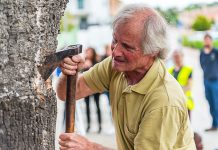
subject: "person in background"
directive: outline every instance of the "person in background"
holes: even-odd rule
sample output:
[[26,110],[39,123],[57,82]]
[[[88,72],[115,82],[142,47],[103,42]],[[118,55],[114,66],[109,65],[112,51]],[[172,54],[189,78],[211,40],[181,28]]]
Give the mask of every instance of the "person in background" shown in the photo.
[[103,55],[101,60],[103,60],[108,57],[112,55],[111,45],[110,44],[106,44],[105,47],[105,54]]
[[[98,59],[95,49],[91,47],[88,47],[85,52],[86,56],[85,57],[85,62],[84,71],[86,71],[90,69],[91,67],[97,63],[98,63]],[[99,100],[100,94],[98,93],[97,93],[93,94],[93,95],[97,110],[98,123],[99,127],[98,129],[98,133],[100,133],[102,129],[101,122],[102,124],[101,112]],[[88,97],[85,97],[86,108],[87,124],[86,132],[89,132],[90,128],[91,119],[90,112],[91,114],[90,109],[90,96],[86,96]]]
[[205,34],[204,39],[204,47],[201,51],[200,56],[200,64],[202,68],[203,71],[204,81],[205,94],[206,98],[208,101],[210,109],[210,113],[212,117],[212,126],[204,131],[217,131],[218,129],[218,51],[213,46],[213,40],[210,34]]
[[189,115],[190,119],[191,117],[191,112],[194,108],[194,104],[191,91],[192,83],[192,68],[188,66],[184,65],[183,58],[184,60],[184,55],[182,51],[183,50],[176,50],[173,52],[172,59],[173,57],[174,66],[170,68],[169,69],[170,74],[177,80],[182,87],[183,90],[186,96],[186,104],[188,109]]
[[[78,77],[77,84],[76,99],[108,90],[110,94],[111,107],[115,130],[117,144],[118,150],[175,150],[177,149],[192,150],[196,149],[193,136],[193,132],[191,128],[185,101],[185,97],[181,87],[175,79],[168,72],[163,61],[166,57],[168,48],[167,29],[167,24],[161,15],[155,10],[143,4],[131,4],[122,9],[116,16],[113,22],[113,37],[111,46],[112,52],[112,56],[95,65],[87,71],[82,74]],[[63,59],[60,66],[63,73],[59,79],[57,86],[57,94],[60,99],[66,99],[66,75],[74,75],[79,69],[83,68],[84,61],[81,55],[77,55]],[[59,143],[62,150],[78,149],[101,150],[105,150],[109,148],[93,142],[75,133],[61,133]]]
[[[105,54],[101,57],[101,61],[102,61],[106,58],[112,55],[111,45],[110,44],[106,44],[105,47]],[[107,97],[110,104],[110,98],[109,93],[110,92],[106,91],[104,93]]]
[[[106,44],[104,47],[105,52],[103,56],[101,57],[101,61],[102,61],[107,58],[111,56],[112,54],[111,45],[110,44]],[[114,132],[114,127],[110,127],[107,131],[106,129],[106,133],[109,134],[114,134],[115,130]],[[110,108],[110,96],[108,91],[104,91],[103,94],[107,96],[108,101],[109,105],[108,105]],[[111,114],[111,110],[109,107],[109,113],[111,122],[113,125],[113,120]]]
[[[181,49],[177,49],[173,52],[172,56],[174,64],[174,66],[170,68],[169,69],[170,74],[173,75],[173,76],[179,83],[181,85],[186,97],[186,107],[187,105],[190,121],[191,119],[191,112],[194,108],[195,107],[194,102],[192,96],[191,90],[192,84],[192,76],[193,70],[190,66],[184,65],[184,54],[182,50]],[[203,148],[202,139],[200,135],[198,133],[194,132],[194,139],[196,147],[197,150],[202,150]]]

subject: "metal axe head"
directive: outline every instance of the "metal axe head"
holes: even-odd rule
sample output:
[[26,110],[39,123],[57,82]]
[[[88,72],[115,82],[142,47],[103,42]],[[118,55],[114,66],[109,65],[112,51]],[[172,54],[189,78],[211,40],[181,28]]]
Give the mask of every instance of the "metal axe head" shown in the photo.
[[60,51],[57,52],[53,54],[46,56],[45,57],[45,61],[41,64],[40,65],[39,67],[38,65],[38,70],[44,80],[46,81],[52,73],[59,65],[61,61],[62,60],[66,57],[76,55],[82,52],[82,45],[78,44],[76,45],[72,45],[68,46]]

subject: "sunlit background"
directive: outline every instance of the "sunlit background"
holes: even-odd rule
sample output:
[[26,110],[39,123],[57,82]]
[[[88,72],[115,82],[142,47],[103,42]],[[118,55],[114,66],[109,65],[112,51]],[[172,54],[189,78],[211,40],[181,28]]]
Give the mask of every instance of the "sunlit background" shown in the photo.
[[[218,1],[210,0],[70,0],[66,8],[65,13],[61,20],[60,33],[58,36],[58,50],[68,45],[78,43],[83,45],[83,49],[90,46],[95,48],[99,56],[100,55],[104,55],[105,51],[105,45],[110,44],[112,36],[111,22],[113,17],[123,5],[139,2],[145,3],[159,11],[162,14],[169,24],[169,33],[170,51],[168,59],[166,62],[167,67],[171,65],[171,54],[173,50],[179,48],[183,50],[185,54],[185,63],[193,68],[193,95],[196,106],[192,114],[191,123],[194,131],[199,133],[202,137],[205,150],[213,150],[218,149],[218,132],[206,133],[205,134],[204,129],[210,127],[211,123],[211,118],[209,112],[208,104],[205,98],[202,73],[199,63],[199,51],[203,46],[203,37],[206,32],[210,33],[214,40],[214,46],[218,48]],[[83,100],[77,105],[77,108],[80,112],[76,114],[80,119],[79,128],[83,128],[81,132],[82,134],[95,141],[112,148],[116,148],[116,144],[114,134],[107,97],[104,95],[100,95],[100,102],[103,121],[103,131],[99,134],[96,133],[97,127],[96,107],[93,101],[91,103],[92,121],[91,125],[92,125],[90,133],[85,133],[86,123],[85,108]],[[58,101],[59,120],[62,120],[60,113],[63,113],[62,102]],[[57,124],[57,133],[61,131],[62,125]]]

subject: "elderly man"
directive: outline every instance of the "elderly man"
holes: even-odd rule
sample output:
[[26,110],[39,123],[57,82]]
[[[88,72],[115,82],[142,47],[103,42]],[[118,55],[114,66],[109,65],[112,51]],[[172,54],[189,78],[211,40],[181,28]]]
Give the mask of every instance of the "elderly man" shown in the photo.
[[[164,19],[154,10],[141,4],[137,4],[127,6],[117,15],[113,22],[113,40],[111,46],[112,52],[112,56],[97,64],[86,72],[79,76],[77,83],[77,87],[76,98],[78,99],[98,92],[109,91],[111,100],[112,117],[114,121],[117,144],[119,150],[129,150],[133,149],[150,150],[155,150],[160,149],[165,150],[180,149],[191,150],[196,149],[193,138],[193,133],[189,121],[188,114],[185,102],[185,97],[181,87],[175,79],[169,74],[162,61],[166,56],[167,47],[166,26]],[[64,133],[60,135],[60,145],[62,150],[73,149],[108,149],[92,142],[83,137],[73,133]],[[57,93],[60,99],[65,99],[65,93],[66,75],[74,75],[83,64],[82,57],[78,55],[71,58],[65,58],[61,64],[62,74],[57,87]]]

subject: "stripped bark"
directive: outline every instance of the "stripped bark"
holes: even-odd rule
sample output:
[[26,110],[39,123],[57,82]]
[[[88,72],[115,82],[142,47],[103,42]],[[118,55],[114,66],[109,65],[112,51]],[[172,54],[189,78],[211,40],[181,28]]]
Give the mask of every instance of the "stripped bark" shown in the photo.
[[54,149],[55,126],[56,116],[56,101],[55,94],[51,87],[50,83],[44,84],[37,71],[37,65],[43,61],[43,57],[47,54],[55,51],[57,44],[56,38],[58,33],[60,18],[64,11],[67,1],[65,0],[0,0],[0,71],[0,150],[41,150]]

